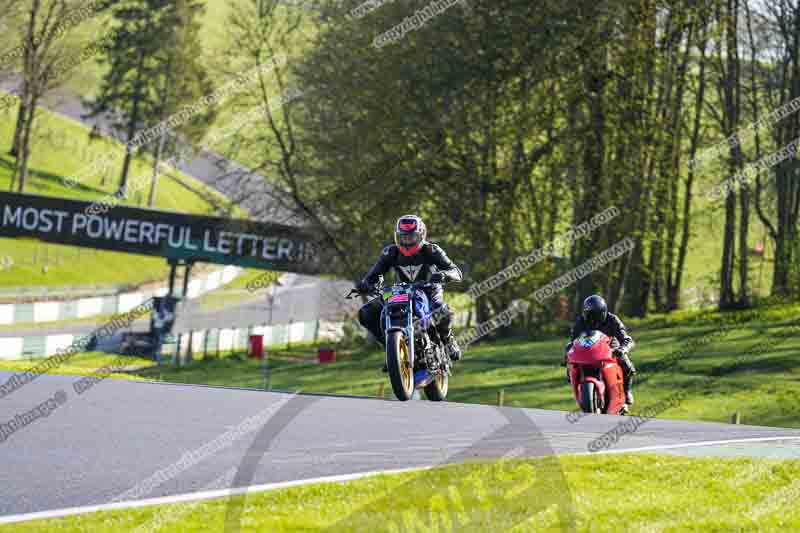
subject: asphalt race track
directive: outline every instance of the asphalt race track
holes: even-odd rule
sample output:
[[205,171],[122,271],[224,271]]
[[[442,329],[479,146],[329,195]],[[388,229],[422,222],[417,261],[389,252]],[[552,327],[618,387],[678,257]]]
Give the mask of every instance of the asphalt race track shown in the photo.
[[[626,418],[588,415],[575,423],[568,422],[564,412],[422,401],[400,402],[355,398],[289,394],[198,386],[104,380],[79,395],[73,387],[79,376],[43,375],[0,400],[0,423],[5,423],[63,390],[67,398],[44,417],[39,417],[0,441],[0,522],[3,516],[182,494],[208,490],[371,471],[436,465],[480,458],[587,453],[587,444]],[[690,453],[800,457],[800,430],[652,419],[612,446],[611,451],[641,448]],[[696,442],[751,440],[696,447]],[[0,371],[0,386],[12,375]]]

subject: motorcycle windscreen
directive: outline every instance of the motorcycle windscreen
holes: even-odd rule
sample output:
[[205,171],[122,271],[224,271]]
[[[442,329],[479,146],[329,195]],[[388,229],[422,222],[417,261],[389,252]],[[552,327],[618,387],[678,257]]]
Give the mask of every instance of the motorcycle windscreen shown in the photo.
[[586,365],[599,366],[606,362],[613,362],[614,360],[611,349],[611,339],[600,331],[594,330],[583,333],[574,340],[571,350],[568,353],[567,359],[569,363]]

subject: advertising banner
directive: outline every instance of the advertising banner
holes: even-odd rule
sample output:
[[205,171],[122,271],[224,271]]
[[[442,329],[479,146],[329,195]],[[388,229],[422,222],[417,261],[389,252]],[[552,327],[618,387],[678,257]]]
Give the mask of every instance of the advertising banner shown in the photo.
[[289,226],[238,219],[231,219],[118,206],[102,214],[92,214],[92,203],[88,202],[26,194],[2,192],[0,196],[0,237],[32,238],[47,242],[192,261],[235,265],[246,267],[314,274],[319,273],[328,262],[324,261],[319,240],[301,229]]

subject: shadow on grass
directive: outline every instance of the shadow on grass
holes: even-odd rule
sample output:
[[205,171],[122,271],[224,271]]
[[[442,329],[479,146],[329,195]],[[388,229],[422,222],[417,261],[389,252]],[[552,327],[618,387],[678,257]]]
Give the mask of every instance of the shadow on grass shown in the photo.
[[716,365],[710,373],[711,376],[718,377],[724,377],[740,373],[748,373],[769,374],[773,373],[782,374],[787,374],[798,367],[797,361],[793,360],[791,356],[791,351],[787,351],[786,355],[775,355],[770,357],[740,361],[733,361],[720,365]]
[[[53,192],[58,190],[62,191],[69,188],[64,182],[65,176],[39,170],[33,168],[29,168],[26,186],[30,189],[41,191]],[[81,192],[102,195],[109,194],[107,191],[81,183],[77,183],[71,188]],[[4,170],[8,172],[10,176],[14,171],[14,164],[8,161],[7,156],[3,156],[0,160],[0,170]]]

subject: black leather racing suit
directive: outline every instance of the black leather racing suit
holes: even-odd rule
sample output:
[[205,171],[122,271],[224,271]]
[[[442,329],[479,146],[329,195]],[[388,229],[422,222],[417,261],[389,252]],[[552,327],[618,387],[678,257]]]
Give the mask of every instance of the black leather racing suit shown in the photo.
[[588,326],[583,316],[579,314],[571,331],[571,340],[566,347],[566,352],[570,349],[574,340],[582,333],[591,329],[598,330],[612,338],[612,348],[617,348],[622,351],[622,355],[618,356],[619,361],[625,376],[629,381],[629,376],[636,373],[636,370],[628,355],[630,351],[634,346],[634,341],[627,333],[625,325],[616,314],[608,312],[606,319],[603,323],[592,327]]
[[[410,256],[403,255],[395,244],[386,246],[377,261],[364,277],[364,281],[370,284],[382,283],[384,274],[393,269],[397,281],[409,283],[429,280],[432,272],[440,272],[446,281],[462,281],[462,272],[437,244],[426,242],[417,253]],[[424,290],[430,301],[431,310],[439,319],[434,322],[440,337],[444,340],[451,336],[451,313],[443,299],[443,289],[439,283],[432,288]],[[384,343],[380,318],[382,307],[381,297],[377,297],[365,304],[359,311],[359,323],[371,332],[379,342]]]

